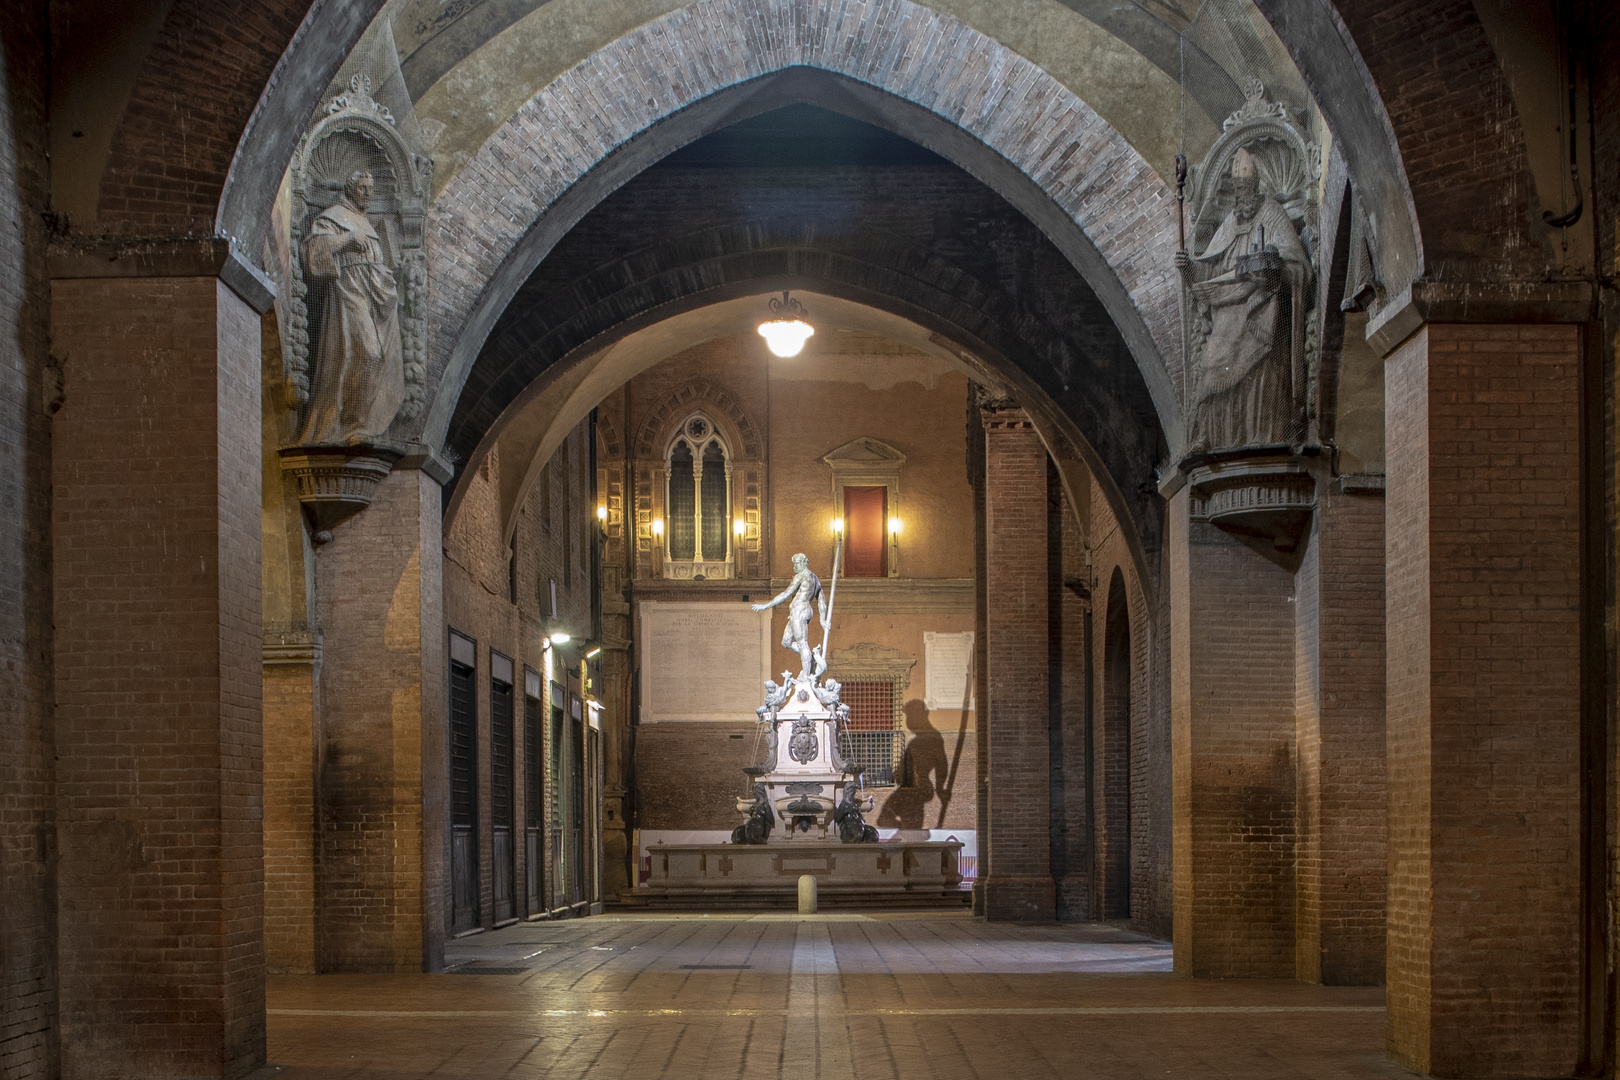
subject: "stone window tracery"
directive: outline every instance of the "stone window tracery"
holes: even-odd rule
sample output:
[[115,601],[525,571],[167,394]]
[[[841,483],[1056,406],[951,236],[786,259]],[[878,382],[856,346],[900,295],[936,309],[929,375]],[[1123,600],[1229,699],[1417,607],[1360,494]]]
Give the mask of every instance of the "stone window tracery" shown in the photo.
[[734,577],[732,541],[732,453],[711,418],[701,412],[692,414],[680,425],[665,451],[665,576],[672,578],[705,579]]

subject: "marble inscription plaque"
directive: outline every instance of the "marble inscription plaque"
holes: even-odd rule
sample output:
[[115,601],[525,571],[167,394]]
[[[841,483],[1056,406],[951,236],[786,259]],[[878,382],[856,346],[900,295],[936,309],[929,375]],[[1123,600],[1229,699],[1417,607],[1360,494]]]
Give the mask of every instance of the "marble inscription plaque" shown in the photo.
[[641,722],[701,721],[715,722],[752,720],[763,697],[763,681],[769,677],[771,613],[753,613],[746,604],[648,601],[640,605],[643,656]]
[[928,709],[963,710],[974,710],[970,684],[974,638],[974,632],[948,633],[929,631],[924,633],[926,683],[925,704]]

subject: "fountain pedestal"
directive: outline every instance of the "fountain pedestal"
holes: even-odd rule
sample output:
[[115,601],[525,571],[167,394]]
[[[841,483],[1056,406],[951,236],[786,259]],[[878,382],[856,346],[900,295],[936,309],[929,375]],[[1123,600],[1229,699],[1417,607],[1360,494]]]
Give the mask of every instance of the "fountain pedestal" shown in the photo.
[[786,682],[785,690],[770,697],[786,697],[779,705],[762,708],[761,723],[769,725],[766,760],[743,770],[754,779],[754,799],[738,799],[738,811],[752,819],[733,839],[737,843],[759,842],[742,835],[748,826],[763,818],[768,807],[771,819],[768,842],[843,841],[836,818],[856,817],[847,828],[856,834],[848,839],[859,843],[859,814],[871,806],[862,806],[858,790],[858,768],[842,759],[838,737],[841,721],[837,682],[818,687],[813,680],[799,678]]
[[662,845],[652,852],[651,878],[646,887],[650,899],[670,905],[727,907],[785,904],[795,899],[800,875],[814,875],[821,900],[834,904],[963,905],[970,895],[961,888],[959,840],[878,842],[877,830],[863,821],[872,801],[861,794],[858,766],[842,758],[838,735],[847,717],[836,681],[784,676],[784,686],[767,683],[767,700],[758,717],[767,732],[764,760],[744,770],[752,782],[754,797],[738,799],[738,809],[745,819],[729,843]]

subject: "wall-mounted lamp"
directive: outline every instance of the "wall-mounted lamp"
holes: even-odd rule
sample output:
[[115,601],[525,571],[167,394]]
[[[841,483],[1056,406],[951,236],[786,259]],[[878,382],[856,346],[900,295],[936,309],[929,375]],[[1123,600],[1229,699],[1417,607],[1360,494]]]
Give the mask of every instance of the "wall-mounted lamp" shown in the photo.
[[747,532],[747,522],[743,519],[735,519],[733,523],[733,531],[736,537],[741,538],[745,537]]
[[602,652],[602,648],[598,645],[587,652],[585,658],[588,660],[594,658]]
[[900,518],[891,516],[888,520],[888,530],[891,535],[899,535],[902,530],[902,523]]
[[651,521],[651,531],[653,536],[660,537],[664,534],[664,521],[660,518],[656,518]]
[[565,632],[558,631],[549,635],[548,640],[551,645],[556,646],[566,644],[571,641],[571,635]]
[[599,505],[596,511],[596,515],[599,521],[606,522],[608,515],[608,508],[604,505]]
[[836,535],[841,535],[844,529],[844,520],[841,518],[834,518],[831,524],[831,531]]

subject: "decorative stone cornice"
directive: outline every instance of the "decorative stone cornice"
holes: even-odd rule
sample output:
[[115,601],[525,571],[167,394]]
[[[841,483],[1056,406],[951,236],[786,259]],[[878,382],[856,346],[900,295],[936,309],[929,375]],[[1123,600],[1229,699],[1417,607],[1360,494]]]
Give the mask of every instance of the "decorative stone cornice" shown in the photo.
[[868,680],[894,682],[902,693],[910,684],[912,670],[916,663],[916,658],[903,656],[899,651],[869,642],[861,642],[844,649],[834,649],[827,671],[842,682]]
[[262,645],[262,661],[265,666],[313,665],[321,660],[323,647],[322,635],[319,631],[307,629],[287,629],[275,630],[267,628],[264,633]]
[[1034,431],[1034,423],[1025,410],[1013,404],[980,406],[981,422],[986,432]]
[[[838,614],[971,614],[975,609],[975,592],[973,578],[903,578],[839,578],[836,604]],[[787,587],[791,578],[773,578],[769,587],[773,594]]]
[[1355,473],[1340,475],[1337,480],[1338,488],[1341,494],[1383,497],[1386,493],[1386,475],[1379,473]]

